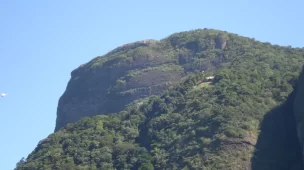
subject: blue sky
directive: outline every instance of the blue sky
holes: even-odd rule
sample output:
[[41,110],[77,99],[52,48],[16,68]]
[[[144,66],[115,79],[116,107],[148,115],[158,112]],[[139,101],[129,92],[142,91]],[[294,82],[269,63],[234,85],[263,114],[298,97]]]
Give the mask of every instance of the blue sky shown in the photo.
[[213,28],[231,32],[280,45],[290,45],[296,47],[304,47],[304,26],[302,21],[304,14],[303,8],[304,4],[301,0],[229,0],[219,0],[215,1],[209,0],[189,0],[185,1],[167,0],[142,1],[136,0],[123,1],[113,0],[93,0],[89,1],[77,0],[35,0],[0,0],[0,91],[9,94],[5,97],[0,99],[0,112],[1,116],[0,131],[1,136],[0,145],[0,157],[1,163],[0,168],[6,170],[13,169],[15,165],[22,157],[26,157],[36,146],[39,141],[54,131],[58,100],[64,91],[70,77],[70,72],[81,64],[85,63],[97,56],[102,55],[114,48],[123,44],[144,39],[160,39],[177,32],[200,28]]

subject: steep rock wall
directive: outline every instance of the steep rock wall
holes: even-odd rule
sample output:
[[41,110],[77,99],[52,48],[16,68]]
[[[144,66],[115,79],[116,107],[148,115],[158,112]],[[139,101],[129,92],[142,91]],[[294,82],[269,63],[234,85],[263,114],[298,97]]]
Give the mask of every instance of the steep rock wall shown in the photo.
[[121,110],[128,104],[137,99],[148,97],[148,96],[158,94],[170,86],[179,82],[183,75],[184,69],[177,64],[177,59],[171,56],[164,56],[163,52],[167,50],[162,51],[154,49],[164,44],[153,46],[155,43],[151,40],[144,43],[137,43],[125,45],[116,49],[104,56],[98,57],[74,70],[71,74],[71,78],[64,93],[61,97],[58,103],[56,126],[55,131],[69,123],[75,122],[84,117],[90,117],[99,114],[105,114],[117,112]]
[[[301,75],[299,77],[296,90],[296,96],[294,102],[294,113],[296,120],[297,128],[297,132],[301,147],[302,151],[301,151],[303,156],[304,152],[304,147],[303,149],[304,143],[304,67],[303,67]],[[304,160],[303,161],[304,163]]]

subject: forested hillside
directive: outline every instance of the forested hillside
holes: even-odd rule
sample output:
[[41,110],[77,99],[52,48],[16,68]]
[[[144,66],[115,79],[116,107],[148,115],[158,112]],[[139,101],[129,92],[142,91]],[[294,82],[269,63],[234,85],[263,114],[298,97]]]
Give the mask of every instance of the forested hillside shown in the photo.
[[[278,46],[260,42],[244,37],[222,31],[210,30],[196,30],[174,34],[155,43],[159,51],[159,56],[170,56],[174,64],[161,65],[164,72],[176,67],[189,74],[181,76],[174,84],[161,90],[156,94],[147,95],[145,100],[135,103],[115,113],[83,118],[79,121],[65,126],[41,141],[33,152],[25,159],[18,163],[17,170],[48,169],[113,169],[170,170],[174,169],[233,170],[298,170],[303,169],[300,145],[297,134],[296,121],[294,114],[295,87],[300,88],[297,84],[304,60],[304,49]],[[124,51],[124,55],[135,49],[148,49],[153,47],[134,47],[114,50],[104,57],[96,58],[82,67],[80,72],[92,73],[92,69],[98,67],[102,70],[106,61],[117,62],[116,66],[122,67],[127,59],[123,54],[116,59],[112,54]],[[113,86],[108,91],[108,95],[118,100],[124,89],[119,86]],[[81,87],[83,97],[89,96],[87,86],[75,86],[73,90]],[[206,77],[211,75],[215,76],[211,83],[200,84]],[[147,56],[147,63],[151,64],[154,60],[148,60],[150,55],[145,51],[142,56]],[[129,76],[125,81],[118,79],[125,85],[132,82]],[[163,74],[155,74],[156,80]],[[161,57],[158,62],[168,61]],[[94,116],[85,112],[81,115]],[[90,75],[89,79],[93,80],[95,76]],[[135,93],[128,93],[131,98]],[[67,89],[68,93],[72,96],[72,92]],[[137,56],[129,54],[130,58]],[[85,80],[84,75],[80,79]],[[103,82],[108,83],[104,78]]]

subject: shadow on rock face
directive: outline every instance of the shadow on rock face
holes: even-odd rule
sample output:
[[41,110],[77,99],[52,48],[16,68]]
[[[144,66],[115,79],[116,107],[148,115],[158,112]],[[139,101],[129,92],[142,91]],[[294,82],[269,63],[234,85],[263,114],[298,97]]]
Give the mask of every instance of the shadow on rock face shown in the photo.
[[299,141],[297,137],[296,127],[296,123],[295,118],[293,113],[293,109],[294,91],[288,98],[285,103],[273,109],[265,115],[264,119],[261,124],[260,129],[261,131],[257,143],[255,147],[255,151],[251,161],[252,163],[252,170],[302,170],[304,169]]

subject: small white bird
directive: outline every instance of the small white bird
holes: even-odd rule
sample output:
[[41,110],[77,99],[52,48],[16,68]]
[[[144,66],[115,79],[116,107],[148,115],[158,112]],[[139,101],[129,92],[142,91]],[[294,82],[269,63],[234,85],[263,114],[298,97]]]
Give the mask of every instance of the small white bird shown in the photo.
[[3,97],[7,95],[8,94],[2,93],[1,92],[1,97]]

